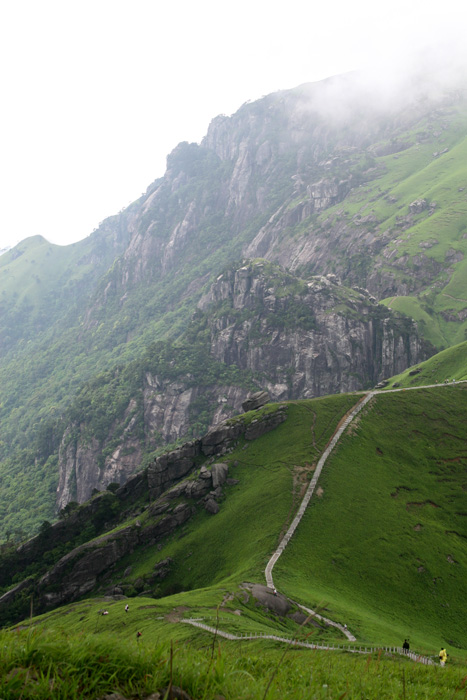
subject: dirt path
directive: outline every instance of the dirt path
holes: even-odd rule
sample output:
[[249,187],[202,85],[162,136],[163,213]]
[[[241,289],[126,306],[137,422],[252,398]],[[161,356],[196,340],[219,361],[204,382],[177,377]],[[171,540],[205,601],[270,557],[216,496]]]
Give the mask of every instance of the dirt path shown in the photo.
[[467,302],[467,300],[465,299],[458,298],[454,297],[451,295],[443,292],[442,295],[452,299],[455,300],[457,300],[463,302]]

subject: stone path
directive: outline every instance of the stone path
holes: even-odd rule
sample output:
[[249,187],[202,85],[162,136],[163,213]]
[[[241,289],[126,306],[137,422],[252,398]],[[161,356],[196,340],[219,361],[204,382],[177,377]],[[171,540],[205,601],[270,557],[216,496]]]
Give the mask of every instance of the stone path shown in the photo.
[[326,645],[313,644],[293,638],[263,633],[238,635],[220,630],[218,627],[213,627],[205,624],[198,619],[187,618],[180,621],[211,633],[219,637],[233,641],[242,641],[262,639],[263,640],[271,640],[289,644],[296,647],[328,651],[345,651],[353,653],[367,654],[375,652],[383,651],[390,654],[400,654],[408,657],[420,663],[431,665],[435,663],[433,659],[429,657],[419,655],[412,652],[408,652],[399,647],[355,647],[334,644]]
[[[438,388],[452,386],[452,382],[413,387],[371,391],[351,409],[344,421],[340,425],[320,458],[311,481],[296,515],[291,525],[268,562],[265,571],[267,585],[271,588],[275,589],[272,573],[274,566],[292,537],[310,501],[325,463],[343,433],[363,408],[375,395],[430,388]],[[356,641],[355,636],[350,633],[346,626],[335,622],[324,617],[304,606],[296,603],[304,611],[329,625],[337,628],[346,636],[349,641]],[[467,383],[466,381],[454,383]]]

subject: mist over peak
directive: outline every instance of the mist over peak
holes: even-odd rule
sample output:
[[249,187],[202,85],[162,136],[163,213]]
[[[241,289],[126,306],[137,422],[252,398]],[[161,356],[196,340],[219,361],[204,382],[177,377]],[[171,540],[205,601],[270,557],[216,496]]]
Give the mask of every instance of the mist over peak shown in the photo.
[[341,127],[357,117],[366,120],[392,115],[405,110],[418,110],[443,102],[462,99],[467,96],[467,50],[464,46],[455,41],[448,43],[440,43],[397,58],[392,57],[361,69],[330,77],[319,82],[305,84],[289,92],[300,93],[302,98],[299,110],[314,114],[330,122],[334,127]]

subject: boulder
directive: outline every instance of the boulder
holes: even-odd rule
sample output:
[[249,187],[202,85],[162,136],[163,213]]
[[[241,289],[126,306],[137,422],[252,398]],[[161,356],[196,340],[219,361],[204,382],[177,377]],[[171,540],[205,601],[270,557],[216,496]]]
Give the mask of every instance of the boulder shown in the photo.
[[415,214],[416,214],[420,213],[428,208],[428,203],[426,199],[419,199],[414,201],[409,205],[409,209],[410,213]]
[[260,391],[252,394],[242,403],[242,408],[244,412],[247,412],[261,407],[270,402],[270,394],[266,391]]
[[228,472],[228,465],[225,463],[214,463],[211,468],[212,478],[212,485],[214,489],[224,484],[226,480]]
[[200,444],[198,440],[186,443],[177,449],[160,456],[148,467],[147,476],[148,484],[152,499],[156,497],[169,486],[173,482],[187,475],[190,470],[195,466],[195,458],[199,455],[200,449]]
[[249,424],[245,432],[245,439],[250,440],[256,439],[275,428],[287,419],[286,407],[285,407],[274,412],[261,417],[260,419],[254,420]]
[[206,511],[212,514],[216,514],[218,513],[220,508],[219,507],[218,503],[212,498],[208,498],[208,499],[205,504],[205,507]]
[[220,423],[209,431],[201,440],[201,450],[204,455],[208,456],[223,453],[230,447],[231,447],[244,431],[244,424],[240,421],[236,421],[232,423],[228,422]]

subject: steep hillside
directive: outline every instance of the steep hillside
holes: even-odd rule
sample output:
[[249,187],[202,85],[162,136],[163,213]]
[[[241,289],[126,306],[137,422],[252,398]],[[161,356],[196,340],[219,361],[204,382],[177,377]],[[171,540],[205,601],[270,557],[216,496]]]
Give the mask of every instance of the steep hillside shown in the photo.
[[[466,473],[467,457],[464,428],[467,411],[467,387],[462,385],[378,395],[366,407],[362,416],[341,440],[322,473],[320,496],[314,500],[302,521],[298,532],[276,567],[275,583],[298,600],[311,599],[315,604],[323,600],[342,619],[344,615],[357,635],[373,638],[377,629],[389,642],[391,631],[420,640],[429,638],[454,647],[467,648],[463,603],[466,593],[467,540],[466,517]],[[383,620],[387,631],[383,633],[381,624]]]
[[245,251],[249,256],[261,255],[299,272],[334,272],[349,284],[367,287],[372,294],[394,308],[421,321],[426,337],[440,348],[464,339],[467,326],[467,292],[464,265],[466,252],[467,174],[465,159],[467,118],[464,103],[454,99],[422,114],[419,107],[394,118],[389,135],[384,129],[372,134],[364,149],[358,151],[358,170],[353,149],[350,154],[336,146],[334,157],[325,163],[321,181],[313,185],[309,179],[299,183],[295,195],[258,234]]
[[[215,118],[201,144],[181,143],[167,158],[167,171],[138,201],[105,222],[86,240],[63,249],[38,239],[30,239],[0,257],[1,329],[0,381],[2,385],[0,471],[8,496],[0,507],[5,531],[17,536],[55,514],[52,493],[58,485],[58,451],[69,422],[67,412],[76,396],[97,387],[128,364],[142,359],[153,342],[179,339],[216,278],[235,261],[261,257],[278,263],[301,281],[334,273],[346,288],[368,289],[375,299],[409,316],[410,346],[420,344],[410,318],[416,318],[425,337],[439,348],[464,339],[465,324],[464,257],[465,102],[463,92],[449,88],[431,95],[426,82],[404,94],[404,99],[381,101],[379,94],[363,89],[358,76],[348,75],[274,94],[240,108],[233,116]],[[300,397],[364,386],[379,375],[375,364],[367,368],[340,355],[339,347],[327,351],[327,367],[346,368],[333,383],[305,367],[310,358],[297,340],[305,319],[294,314],[285,326],[290,338],[280,347],[287,353],[290,341],[302,356],[287,367]],[[241,403],[241,391],[229,396],[231,383],[215,381],[212,393],[184,395],[188,405],[171,427],[161,417],[152,428],[164,437],[151,446],[205,429],[225,391],[228,406]],[[90,442],[93,459],[106,460],[118,446],[100,424],[100,443]],[[141,446],[131,445],[134,457],[119,452],[112,470],[119,477],[136,466]],[[174,398],[165,380],[156,389],[160,416],[167,415]],[[406,351],[386,362],[390,374],[402,370],[404,353],[409,366],[423,357]],[[248,319],[226,319],[234,346],[249,324]],[[126,414],[111,411],[123,432],[131,421],[135,407],[127,393]],[[285,385],[284,396],[289,396],[289,378],[262,368],[268,383]],[[242,377],[242,389],[258,387],[258,377]],[[353,337],[342,342],[342,353],[353,355]],[[340,313],[339,339],[351,328]],[[323,311],[331,322],[325,336],[336,330],[335,317]],[[379,337],[370,327],[357,339]],[[219,348],[218,353],[230,362],[234,355]],[[34,509],[34,493],[41,492],[41,502]],[[258,350],[257,359],[268,360],[268,353]],[[233,369],[242,369],[242,357]]]
[[386,387],[388,389],[402,387],[410,387],[434,384],[449,383],[467,380],[467,341],[447,349],[435,355],[427,361],[420,363],[402,373],[391,378]]
[[112,218],[101,226],[100,230],[82,241],[68,246],[60,246],[48,243],[42,236],[28,238],[0,257],[0,349],[2,360],[9,357],[10,352],[14,353],[59,322],[61,333],[69,326],[77,323],[79,314],[96,282],[128,244],[128,234],[116,228],[110,232]]
[[[189,443],[186,448],[157,459],[147,470],[114,494],[101,494],[74,512],[70,507],[65,521],[0,560],[3,586],[19,585],[0,599],[3,619],[28,611],[32,590],[37,611],[90,595],[159,597],[181,591],[168,605],[189,606],[191,616],[206,618],[222,600],[221,628],[250,629],[250,623],[241,614],[246,584],[264,583],[264,567],[292,521],[319,457],[346,411],[359,399],[353,394],[269,406],[208,433],[198,446]],[[274,581],[282,596],[322,610],[327,619],[346,624],[360,643],[397,645],[409,634],[413,647],[436,650],[442,644],[453,650],[467,650],[463,613],[466,590],[467,551],[465,541],[465,453],[464,428],[467,403],[465,384],[376,395],[340,440],[325,466],[311,503],[275,568]],[[106,531],[64,554],[59,537],[68,529],[80,534],[79,519],[85,518],[96,527],[108,520]],[[326,629],[326,640],[342,638],[340,631]],[[290,624],[272,615],[271,627]]]

